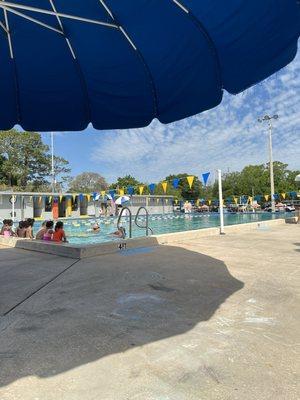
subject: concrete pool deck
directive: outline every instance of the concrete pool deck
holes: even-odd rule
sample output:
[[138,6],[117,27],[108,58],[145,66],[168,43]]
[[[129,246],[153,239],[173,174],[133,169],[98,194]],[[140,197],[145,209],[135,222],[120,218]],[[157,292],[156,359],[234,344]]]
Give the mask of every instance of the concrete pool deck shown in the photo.
[[175,243],[136,249],[78,260],[14,248],[0,248],[0,400],[198,400],[202,399],[223,400],[232,399],[255,400],[299,400],[299,385],[299,300],[300,225],[284,224],[272,224],[260,229],[232,232],[226,235],[182,239]]

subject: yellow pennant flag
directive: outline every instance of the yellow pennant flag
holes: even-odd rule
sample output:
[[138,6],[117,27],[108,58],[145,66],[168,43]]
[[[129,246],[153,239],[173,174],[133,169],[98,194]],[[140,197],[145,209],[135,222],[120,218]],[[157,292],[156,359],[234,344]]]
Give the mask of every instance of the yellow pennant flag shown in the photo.
[[101,190],[101,196],[104,197],[106,193],[107,192],[103,190],[102,192]]
[[269,195],[264,195],[265,200],[268,201],[269,199]]
[[208,205],[211,205],[212,201],[210,200],[208,200]]
[[252,204],[253,199],[250,195],[248,198],[249,205],[250,204]]
[[200,199],[197,199],[196,204],[198,207],[200,204]]
[[284,200],[286,197],[286,193],[281,193],[281,196]]
[[124,196],[124,189],[122,188],[123,189],[119,189],[119,194],[120,196]]
[[52,201],[52,196],[51,197],[50,195],[48,200],[50,204]]
[[61,194],[59,197],[60,203],[62,200],[63,196]]
[[72,194],[73,201],[75,202],[77,195],[76,194]]
[[165,181],[163,182],[162,183],[162,187],[165,194],[166,194],[167,190],[168,183]]
[[238,198],[234,197],[233,199],[235,204],[239,203],[238,202]]
[[192,176],[188,176],[187,179],[190,189],[191,189],[194,181],[194,179],[196,177]]
[[144,186],[139,186],[139,194],[142,195],[144,190]]
[[177,206],[178,203],[178,199],[175,199],[175,203]]
[[87,201],[90,202],[91,196],[92,195],[88,194],[85,196],[87,197]]

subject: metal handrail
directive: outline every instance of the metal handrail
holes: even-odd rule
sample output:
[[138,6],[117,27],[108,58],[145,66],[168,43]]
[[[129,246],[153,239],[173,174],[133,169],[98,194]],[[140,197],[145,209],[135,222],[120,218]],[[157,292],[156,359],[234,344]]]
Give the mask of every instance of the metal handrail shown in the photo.
[[131,210],[127,207],[122,207],[122,208],[117,221],[117,226],[118,230],[120,227],[120,223],[124,210],[128,210],[129,214],[129,238],[132,238],[132,215]]
[[[149,236],[149,230],[153,235],[153,231],[149,226],[149,213],[147,209],[145,207],[141,206],[138,210],[135,216],[135,218],[134,222],[136,225],[138,227],[142,229],[146,229],[146,236]],[[145,211],[146,219],[146,226],[142,226],[138,224],[138,217],[140,213],[141,210],[143,210]]]

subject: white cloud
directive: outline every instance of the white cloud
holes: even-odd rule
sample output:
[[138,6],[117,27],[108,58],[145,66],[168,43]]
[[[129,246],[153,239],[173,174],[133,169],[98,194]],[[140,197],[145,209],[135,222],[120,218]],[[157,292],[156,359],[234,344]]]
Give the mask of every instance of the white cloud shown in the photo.
[[281,117],[274,124],[274,159],[289,163],[290,167],[300,169],[300,54],[290,65],[272,77],[260,84],[236,96],[225,93],[222,104],[216,108],[193,117],[168,125],[163,125],[156,121],[146,128],[102,133],[93,152],[92,157],[95,162],[111,172],[107,175],[109,179],[129,173],[142,180],[157,181],[172,173],[186,172],[199,175],[203,172],[210,171],[220,168],[224,170],[240,170],[246,165],[252,163],[262,163],[267,161],[268,154],[267,145],[267,131],[265,127],[257,122],[257,117],[269,113],[277,113]]

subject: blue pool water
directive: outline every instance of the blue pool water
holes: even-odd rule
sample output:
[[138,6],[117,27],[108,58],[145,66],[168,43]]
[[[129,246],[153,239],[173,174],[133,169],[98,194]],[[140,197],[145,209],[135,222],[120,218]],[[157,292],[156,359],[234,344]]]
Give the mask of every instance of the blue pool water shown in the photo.
[[[160,234],[208,228],[219,226],[219,215],[216,213],[203,214],[193,214],[189,215],[177,214],[153,215],[149,216],[149,225],[152,229],[155,235]],[[95,221],[95,218],[75,220],[64,220],[64,226],[69,242],[78,245],[83,245],[101,243],[114,240],[110,234],[116,230],[117,224],[117,219],[113,217],[99,218],[97,220],[102,230],[98,233],[88,232]],[[229,213],[224,215],[224,225],[244,224],[242,223],[265,221],[278,218],[291,217],[293,213],[269,213],[257,213],[231,214]],[[133,237],[138,237],[145,236],[145,230],[133,226]],[[123,218],[122,224],[128,233],[128,219]],[[141,224],[145,223],[145,218],[140,216],[139,223]],[[40,223],[35,223],[35,231],[39,228]]]

